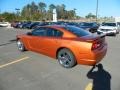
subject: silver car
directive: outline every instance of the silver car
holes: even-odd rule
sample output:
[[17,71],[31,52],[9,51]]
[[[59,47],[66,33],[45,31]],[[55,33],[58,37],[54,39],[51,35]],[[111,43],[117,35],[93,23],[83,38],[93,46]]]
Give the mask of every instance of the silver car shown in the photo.
[[107,35],[115,35],[119,33],[120,27],[117,23],[102,23],[102,26],[101,24],[97,31],[98,35],[99,34],[103,33]]

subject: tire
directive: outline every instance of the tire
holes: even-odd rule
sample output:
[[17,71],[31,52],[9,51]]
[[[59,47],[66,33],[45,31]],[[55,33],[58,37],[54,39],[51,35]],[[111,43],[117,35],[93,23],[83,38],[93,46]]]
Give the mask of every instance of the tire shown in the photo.
[[17,43],[18,50],[22,52],[27,50],[25,48],[25,47],[22,41],[20,40],[18,40]]
[[64,48],[65,49],[62,49],[58,52],[57,57],[58,61],[60,64],[62,66],[66,68],[71,68],[75,66],[76,65],[76,61],[75,57],[72,52],[68,49]]
[[114,33],[113,36],[116,36],[116,33]]
[[90,29],[89,32],[94,33],[94,30],[92,29]]

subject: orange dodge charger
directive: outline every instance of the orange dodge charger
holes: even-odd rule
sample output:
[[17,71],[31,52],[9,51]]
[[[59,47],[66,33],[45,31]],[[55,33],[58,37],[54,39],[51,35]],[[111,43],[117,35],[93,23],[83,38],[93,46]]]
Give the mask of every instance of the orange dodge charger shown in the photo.
[[28,50],[37,52],[48,56],[54,58],[56,58],[61,65],[66,68],[70,68],[76,65],[76,64],[93,65],[94,65],[101,61],[102,59],[106,54],[107,48],[107,44],[105,40],[105,35],[96,35],[92,34],[89,32],[77,27],[73,26],[66,25],[64,26],[50,25],[52,26],[42,26],[37,28],[32,31],[22,35],[17,35],[17,45],[19,50],[22,51]]

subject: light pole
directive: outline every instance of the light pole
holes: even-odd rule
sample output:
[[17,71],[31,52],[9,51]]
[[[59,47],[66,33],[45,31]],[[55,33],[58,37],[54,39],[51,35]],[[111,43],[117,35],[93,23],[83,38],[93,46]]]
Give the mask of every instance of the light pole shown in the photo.
[[20,9],[19,8],[15,8],[16,12],[17,18],[18,19],[20,13]]
[[18,16],[20,12],[19,13],[20,9],[19,8],[15,8],[15,9],[17,13]]
[[74,8],[73,11],[74,9],[74,20],[76,20],[76,10],[78,9]]
[[96,23],[98,20],[98,2],[99,4],[98,0],[97,0],[96,7]]

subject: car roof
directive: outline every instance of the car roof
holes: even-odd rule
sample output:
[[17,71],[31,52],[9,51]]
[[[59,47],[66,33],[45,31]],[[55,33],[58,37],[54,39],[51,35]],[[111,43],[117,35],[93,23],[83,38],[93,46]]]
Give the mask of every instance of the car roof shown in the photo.
[[63,28],[67,25],[47,25],[43,26],[38,26],[37,28],[43,27],[47,27],[56,28]]

